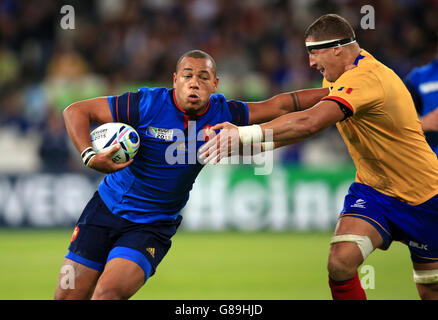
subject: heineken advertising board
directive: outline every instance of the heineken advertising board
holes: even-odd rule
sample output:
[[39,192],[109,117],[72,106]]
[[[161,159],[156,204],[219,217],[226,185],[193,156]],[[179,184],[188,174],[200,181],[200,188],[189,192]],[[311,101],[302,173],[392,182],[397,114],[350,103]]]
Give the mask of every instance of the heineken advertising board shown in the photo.
[[[311,168],[275,166],[271,174],[265,175],[255,175],[253,166],[218,165],[206,167],[199,176],[191,192],[189,201],[182,212],[184,218],[181,229],[192,230],[239,230],[246,231],[269,230],[330,230],[335,224],[349,186],[353,181],[355,172],[353,168],[319,169]],[[91,176],[84,174],[38,174],[12,176],[0,175],[0,226],[56,227],[61,226],[73,226],[101,180],[103,176]]]

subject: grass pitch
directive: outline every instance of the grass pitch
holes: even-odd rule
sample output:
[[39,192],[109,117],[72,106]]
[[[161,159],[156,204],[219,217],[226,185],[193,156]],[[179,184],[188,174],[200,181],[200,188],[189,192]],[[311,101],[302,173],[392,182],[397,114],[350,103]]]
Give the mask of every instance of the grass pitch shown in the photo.
[[[312,300],[331,299],[326,268],[330,237],[331,233],[272,233],[268,232],[252,233],[229,232],[221,233],[196,233],[180,231],[173,237],[172,248],[159,266],[156,273],[132,299],[197,300],[213,299],[218,300],[239,299]],[[55,230],[15,229],[0,229],[0,299],[37,299],[52,299],[63,257],[67,249],[72,230],[59,229]],[[360,278],[373,276],[370,272],[374,271],[374,281],[366,281],[370,288],[365,291],[369,299],[419,299],[412,278],[412,268],[407,247],[399,243],[393,243],[388,251],[376,250],[364,264],[371,267],[361,269]]]

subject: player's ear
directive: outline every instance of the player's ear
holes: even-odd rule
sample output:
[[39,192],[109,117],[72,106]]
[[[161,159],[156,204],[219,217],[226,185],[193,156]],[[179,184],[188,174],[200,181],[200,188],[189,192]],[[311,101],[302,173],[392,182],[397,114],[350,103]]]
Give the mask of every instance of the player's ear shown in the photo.
[[343,49],[343,47],[341,46],[339,47],[337,47],[333,48],[333,52],[335,56],[339,56],[341,53]]
[[174,72],[173,75],[173,86],[175,89],[176,79],[176,72]]

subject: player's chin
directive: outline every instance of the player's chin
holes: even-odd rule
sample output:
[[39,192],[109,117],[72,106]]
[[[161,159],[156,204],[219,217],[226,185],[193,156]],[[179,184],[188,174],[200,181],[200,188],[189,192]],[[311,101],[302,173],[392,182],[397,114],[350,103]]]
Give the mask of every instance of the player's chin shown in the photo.
[[334,79],[334,78],[331,74],[324,72],[323,76],[324,76],[325,79],[330,82],[333,82],[337,79]]
[[198,101],[187,101],[186,104],[186,108],[185,108],[187,112],[191,113],[191,112],[195,113],[203,109],[203,108],[205,104],[200,100],[196,100]]

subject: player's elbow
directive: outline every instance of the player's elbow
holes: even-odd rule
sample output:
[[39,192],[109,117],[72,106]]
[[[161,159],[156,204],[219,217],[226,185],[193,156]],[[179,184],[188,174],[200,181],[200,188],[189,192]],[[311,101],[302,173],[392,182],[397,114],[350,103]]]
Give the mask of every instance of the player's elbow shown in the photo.
[[74,113],[74,109],[73,104],[71,104],[64,109],[62,113],[64,121],[67,124],[70,120],[72,117]]
[[87,110],[83,107],[83,103],[84,102],[80,101],[79,102],[75,102],[71,104],[64,109],[62,113],[63,115],[64,121],[67,122],[79,116],[83,116],[88,117],[88,116],[85,111]]
[[62,113],[65,120],[71,117],[76,113],[78,109],[77,102],[71,104],[64,109]]

